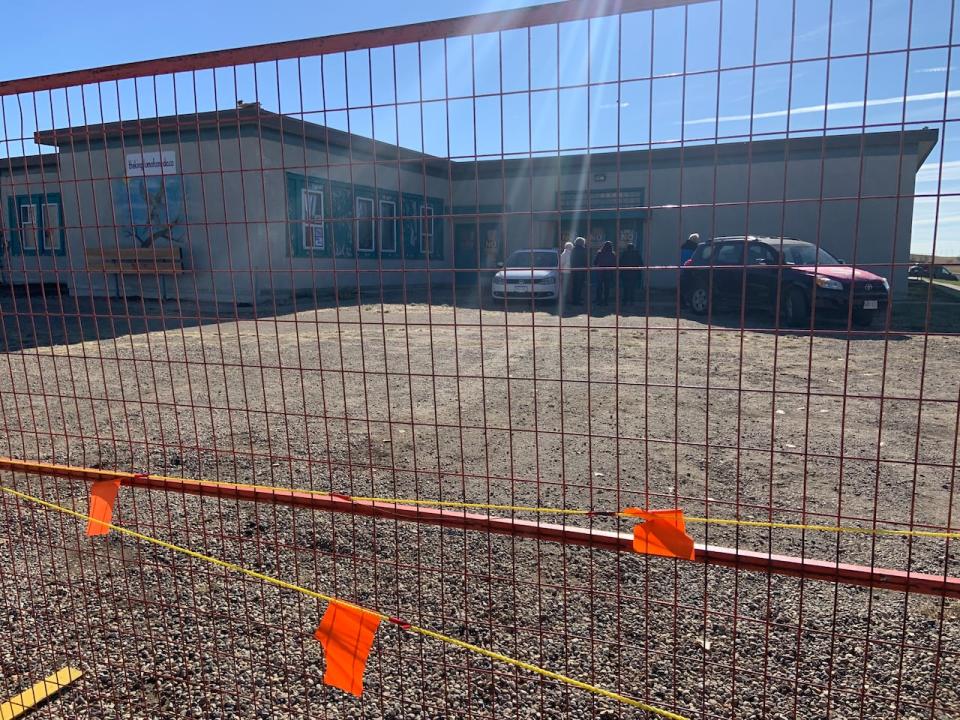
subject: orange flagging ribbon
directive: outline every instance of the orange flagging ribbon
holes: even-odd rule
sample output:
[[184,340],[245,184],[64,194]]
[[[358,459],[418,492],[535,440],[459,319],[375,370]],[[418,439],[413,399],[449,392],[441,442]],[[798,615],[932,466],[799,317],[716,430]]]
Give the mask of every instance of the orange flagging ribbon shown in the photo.
[[107,480],[93,482],[90,489],[90,499],[89,518],[86,533],[88,537],[108,534],[110,529],[102,523],[110,523],[112,519],[113,509],[120,485],[120,478]]
[[694,540],[685,532],[685,525],[682,509],[646,510],[638,508],[625,508],[623,514],[642,518],[644,522],[634,527],[633,549],[639,553],[695,560]]
[[358,697],[362,695],[363,687],[363,676],[368,655],[381,619],[378,615],[355,607],[335,602],[330,602],[325,612],[320,625],[315,633],[315,638],[322,644],[325,654],[326,668],[323,679],[325,684],[341,689]]

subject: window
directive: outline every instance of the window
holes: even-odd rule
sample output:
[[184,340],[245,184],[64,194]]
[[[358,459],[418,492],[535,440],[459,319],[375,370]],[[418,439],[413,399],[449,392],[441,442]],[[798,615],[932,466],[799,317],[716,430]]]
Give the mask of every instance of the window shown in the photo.
[[396,202],[385,200],[381,200],[379,204],[380,210],[379,231],[381,252],[388,253],[396,252],[397,248],[397,232],[396,209]]
[[748,247],[748,263],[752,265],[762,264],[771,265],[776,264],[772,252],[765,246],[758,243],[751,243]]
[[27,204],[21,204],[19,210],[20,242],[22,249],[37,250],[37,206],[32,203]]
[[433,251],[434,225],[434,211],[431,205],[423,205],[421,208],[421,222],[420,245],[420,251],[425,255],[430,255]]
[[559,267],[559,254],[554,250],[535,250],[531,251],[515,251],[506,259],[505,268],[522,268],[553,269]]
[[809,243],[794,243],[788,245],[784,243],[783,250],[786,264],[803,265],[833,265],[840,264],[838,260],[828,252]]
[[14,254],[34,255],[57,255],[64,254],[63,232],[63,212],[59,193],[24,195],[11,198],[12,224],[14,231],[10,248]]
[[304,189],[302,194],[303,220],[303,240],[304,248],[310,250],[325,250],[324,213],[324,201],[322,189]]
[[43,205],[44,211],[43,221],[42,250],[50,252],[58,252],[61,248],[61,235],[60,206],[55,203],[46,203]]
[[719,247],[716,258],[716,264],[721,265],[743,265],[743,242],[736,242],[734,243],[726,243]]
[[373,252],[376,250],[375,239],[375,229],[376,223],[374,215],[374,201],[369,198],[362,198],[357,198],[357,214],[356,227],[357,251],[362,252]]

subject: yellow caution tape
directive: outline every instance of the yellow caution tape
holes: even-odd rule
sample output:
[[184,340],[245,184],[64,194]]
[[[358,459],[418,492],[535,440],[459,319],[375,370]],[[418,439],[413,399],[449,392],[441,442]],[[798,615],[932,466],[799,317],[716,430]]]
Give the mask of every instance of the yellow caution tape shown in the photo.
[[[377,615],[383,620],[394,621],[391,617],[350,602],[205,554],[117,525],[98,520],[79,512],[8,487],[0,486],[0,490],[19,498],[87,522],[105,526],[117,532],[222,568],[248,576],[283,589],[294,591],[312,598],[328,602],[334,602]],[[403,624],[405,630],[449,644],[495,660],[639,709],[672,720],[689,720],[683,716],[645,703],[634,698],[599,687],[461,640],[421,627]]]
[[925,537],[945,539],[960,539],[960,532],[944,531],[902,530],[878,528],[865,528],[845,526],[759,521],[719,518],[709,518],[693,517],[684,515],[684,519],[688,522],[707,524],[776,529],[783,529],[881,536],[920,537]]
[[[487,510],[573,516],[596,516],[633,517],[620,512],[599,512],[587,510],[528,505],[495,504],[478,502],[466,502],[413,498],[398,498],[350,495],[312,489],[220,481],[208,481],[220,487],[279,493],[299,493],[322,496],[334,495],[350,501],[397,505],[411,505],[429,507],[442,507],[469,510]],[[942,531],[852,527],[821,524],[776,522],[713,517],[708,518],[684,515],[685,520],[691,523],[775,529],[781,529],[880,536],[919,537],[960,540],[960,530],[946,530]],[[40,469],[44,464],[0,457],[0,469],[44,475]],[[52,470],[72,470],[94,472],[105,477],[113,476],[109,471],[53,465],[48,465],[52,474],[59,475]],[[149,476],[173,482],[189,479],[154,475]],[[129,473],[118,473],[115,477],[134,477]]]
[[[858,527],[745,520],[725,518],[708,518],[684,515],[684,520],[691,523],[764,528],[802,530],[825,532],[876,535],[927,537],[947,539],[960,539],[960,531],[935,531],[864,528]],[[388,504],[430,506],[477,510],[482,509],[510,512],[527,512],[545,514],[589,516],[590,515],[604,514],[582,509],[569,509],[535,506],[489,504],[407,498],[365,497],[344,495],[352,501]],[[637,519],[635,517],[621,512],[610,513],[617,517]]]

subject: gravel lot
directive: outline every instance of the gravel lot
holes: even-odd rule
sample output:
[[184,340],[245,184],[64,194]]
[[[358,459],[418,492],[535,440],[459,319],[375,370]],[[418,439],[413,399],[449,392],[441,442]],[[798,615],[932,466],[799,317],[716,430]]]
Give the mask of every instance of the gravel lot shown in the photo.
[[[78,307],[54,323],[22,298],[4,301],[6,353],[0,366],[4,454],[92,466],[375,495],[606,509],[631,505],[680,506],[692,514],[775,520],[863,524],[871,519],[943,527],[960,512],[955,483],[960,337],[893,332],[850,338],[830,328],[814,336],[736,329],[737,318],[719,318],[712,326],[664,315],[568,317],[520,308],[508,312],[416,303],[282,312],[274,317],[172,322],[194,312],[172,306]],[[629,555],[620,556],[480,534],[123,489],[116,518],[125,526],[383,611],[694,718],[960,718],[960,603]],[[0,690],[5,698],[69,662],[88,674],[36,717],[347,718],[520,718],[645,717],[643,713],[384,625],[377,635],[362,702],[322,685],[323,651],[311,637],[324,608],[312,600],[122,537],[85,539],[80,522],[3,496],[0,500],[0,627]],[[957,551],[936,540],[690,526],[696,541],[927,572],[959,573]],[[3,483],[85,511],[86,491],[79,483],[3,476]],[[597,519],[593,527],[613,529],[616,521]]]

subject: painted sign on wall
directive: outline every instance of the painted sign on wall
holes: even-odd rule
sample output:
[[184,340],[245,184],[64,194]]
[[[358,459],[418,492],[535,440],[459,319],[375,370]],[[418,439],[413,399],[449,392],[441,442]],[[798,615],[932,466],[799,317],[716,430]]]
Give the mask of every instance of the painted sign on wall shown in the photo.
[[126,154],[126,176],[130,177],[154,175],[168,175],[176,173],[176,156],[174,151],[162,151],[158,152],[145,152]]

